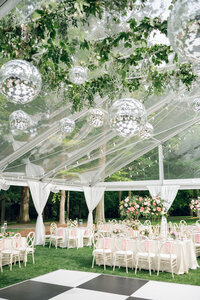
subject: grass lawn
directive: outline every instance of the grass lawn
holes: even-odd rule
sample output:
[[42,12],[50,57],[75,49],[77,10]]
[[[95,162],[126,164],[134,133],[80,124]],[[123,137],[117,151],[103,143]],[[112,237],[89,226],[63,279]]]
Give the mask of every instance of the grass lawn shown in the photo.
[[[179,275],[175,275],[174,279],[172,278],[171,273],[161,272],[158,277],[153,271],[151,277],[149,276],[149,272],[144,270],[137,272],[137,276],[130,268],[128,275],[125,271],[125,268],[121,267],[121,269],[115,268],[117,269],[113,272],[111,267],[107,267],[106,271],[103,270],[103,266],[95,266],[93,270],[91,267],[92,259],[92,248],[86,247],[78,249],[64,249],[58,248],[58,249],[39,246],[36,246],[35,257],[35,265],[32,264],[31,257],[28,258],[28,263],[26,269],[23,264],[20,270],[18,265],[14,266],[12,271],[9,270],[8,266],[3,266],[3,273],[0,273],[0,288],[25,280],[29,279],[60,269],[74,270],[90,272],[102,273],[106,274],[130,277],[152,280],[170,282],[183,284],[200,285],[200,268],[196,270],[190,270],[188,274]],[[197,262],[200,264],[200,257]]]

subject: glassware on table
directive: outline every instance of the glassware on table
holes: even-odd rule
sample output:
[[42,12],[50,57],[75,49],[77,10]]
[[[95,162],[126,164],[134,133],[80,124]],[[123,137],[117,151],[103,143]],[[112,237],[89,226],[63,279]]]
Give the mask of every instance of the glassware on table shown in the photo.
[[3,236],[4,235],[6,230],[4,226],[4,224],[1,228],[1,232]]

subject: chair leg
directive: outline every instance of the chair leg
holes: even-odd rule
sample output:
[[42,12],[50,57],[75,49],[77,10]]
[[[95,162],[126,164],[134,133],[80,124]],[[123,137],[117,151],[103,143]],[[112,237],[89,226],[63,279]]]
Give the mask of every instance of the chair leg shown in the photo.
[[138,262],[138,258],[136,258],[136,262],[135,271],[135,276],[137,272]]
[[92,267],[93,269],[94,265],[95,255],[94,257],[93,255]]
[[32,261],[34,265],[35,263],[34,256],[34,252],[32,252]]

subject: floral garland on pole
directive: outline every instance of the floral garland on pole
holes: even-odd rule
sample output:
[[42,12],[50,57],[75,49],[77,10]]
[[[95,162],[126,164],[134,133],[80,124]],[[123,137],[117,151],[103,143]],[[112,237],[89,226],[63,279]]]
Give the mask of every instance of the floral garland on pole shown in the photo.
[[190,205],[189,203],[190,208],[193,212],[197,213],[197,214],[199,217],[200,219],[200,197],[197,198],[199,199],[192,199]]
[[160,197],[156,197],[152,198],[148,197],[132,196],[134,197],[128,197],[121,201],[120,204],[119,211],[120,209],[120,215],[125,218],[132,219],[137,219],[142,216],[142,217],[149,218],[159,217],[163,216],[167,214],[167,212],[164,206],[164,202]]

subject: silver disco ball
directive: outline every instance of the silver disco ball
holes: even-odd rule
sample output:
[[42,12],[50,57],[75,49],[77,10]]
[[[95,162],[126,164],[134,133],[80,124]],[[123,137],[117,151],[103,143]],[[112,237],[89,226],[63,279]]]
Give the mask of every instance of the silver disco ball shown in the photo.
[[138,134],[142,127],[146,122],[146,112],[145,108],[141,102],[136,99],[130,98],[124,98],[114,102],[114,103],[111,107],[109,112],[109,116],[110,126],[115,130],[117,134],[123,137],[129,137]]
[[178,0],[175,4],[171,13],[170,17],[168,21],[168,36],[172,46],[175,52],[179,54],[182,58],[186,59],[191,62],[200,62],[200,0]]
[[77,85],[83,84],[87,79],[87,69],[84,68],[80,66],[76,66],[69,70],[69,80],[73,83]]
[[11,60],[3,65],[0,70],[0,85],[1,93],[10,101],[17,104],[25,104],[31,101],[38,96],[41,89],[42,80],[39,72],[35,66],[30,63],[26,61],[20,60]]
[[11,129],[15,129],[20,130],[22,131],[27,129],[30,125],[31,124],[31,120],[28,114],[21,110],[17,110],[19,111],[15,111],[10,115],[9,120],[10,125]]
[[152,125],[148,122],[147,122],[142,129],[140,133],[140,135],[141,139],[146,140],[144,139],[148,139],[152,137],[153,131],[154,130]]
[[90,109],[89,113],[88,120],[89,125],[95,128],[101,127],[103,125],[104,119],[104,112],[102,110],[98,109]]
[[73,131],[75,128],[75,124],[74,120],[72,120],[68,118],[64,118],[60,121],[61,127],[61,131],[64,133],[68,133],[66,134],[73,132]]
[[193,101],[193,108],[195,112],[200,112],[200,98],[195,98]]

